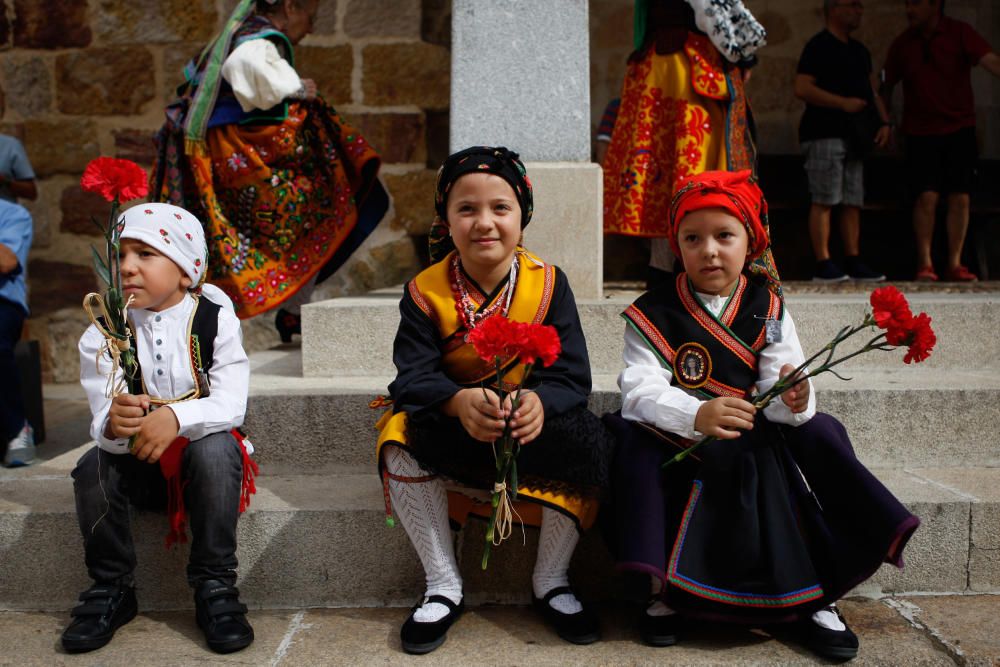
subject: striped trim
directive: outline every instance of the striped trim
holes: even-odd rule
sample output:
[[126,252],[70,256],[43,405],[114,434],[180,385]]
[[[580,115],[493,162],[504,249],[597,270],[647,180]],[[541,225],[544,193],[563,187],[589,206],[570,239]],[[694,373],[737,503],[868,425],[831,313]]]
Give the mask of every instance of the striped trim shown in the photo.
[[411,297],[415,303],[432,321],[437,322],[437,318],[436,314],[421,293],[414,278],[408,284],[408,290]]
[[550,307],[554,290],[555,274],[554,266],[546,264],[543,269],[545,273],[541,300],[532,323],[536,324],[540,324],[546,317]]
[[731,327],[735,318],[739,311],[743,298],[745,294],[748,281],[744,275],[740,274],[737,284],[719,319],[726,327]]
[[675,351],[661,334],[656,327],[652,325],[642,312],[632,304],[622,314],[623,317],[632,322],[647,341],[654,349],[664,361],[672,367],[675,354]]
[[749,367],[753,370],[757,368],[757,355],[725,327],[705,310],[691,291],[686,273],[680,273],[677,278],[678,293],[685,308],[694,320]]
[[679,558],[683,547],[691,517],[702,490],[702,480],[695,480],[687,503],[668,567],[667,578],[670,583],[691,594],[704,599],[746,607],[763,608],[783,608],[790,607],[821,598],[824,594],[822,587],[818,584],[787,593],[775,595],[758,594],[733,591],[706,585],[680,574],[677,570]]

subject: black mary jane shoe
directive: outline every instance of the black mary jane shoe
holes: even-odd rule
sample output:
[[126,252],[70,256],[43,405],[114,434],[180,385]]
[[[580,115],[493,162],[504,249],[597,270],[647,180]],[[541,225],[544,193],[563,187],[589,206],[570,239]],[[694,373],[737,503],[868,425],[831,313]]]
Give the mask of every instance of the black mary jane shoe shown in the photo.
[[301,317],[290,312],[284,309],[279,309],[276,314],[275,322],[275,326],[279,334],[282,343],[288,343],[292,342],[292,337],[295,333],[301,335]]
[[584,645],[594,643],[600,639],[599,621],[596,615],[585,607],[580,611],[573,614],[568,614],[558,611],[550,605],[550,601],[559,595],[566,594],[575,595],[569,586],[560,586],[551,590],[541,599],[534,597],[533,603],[549,626],[564,640],[573,644]]
[[73,619],[61,635],[61,641],[66,652],[79,653],[95,650],[104,646],[111,640],[117,629],[132,620],[137,615],[137,602],[134,587],[126,584],[95,584],[79,595],[81,603],[71,611]]
[[639,622],[639,631],[641,640],[647,645],[655,647],[666,647],[675,645],[678,640],[680,621],[680,615],[676,613],[658,616],[649,615],[644,609]]
[[857,656],[859,648],[859,641],[856,635],[847,625],[839,609],[835,606],[830,606],[823,610],[834,612],[845,626],[844,630],[838,631],[822,627],[809,618],[798,621],[796,625],[796,634],[800,642],[811,651],[822,657],[837,661],[847,661]]
[[239,601],[239,588],[214,579],[201,582],[196,589],[194,597],[196,605],[196,622],[203,632],[209,648],[217,653],[231,653],[247,647],[254,641],[254,630],[246,618],[247,607]]
[[[448,598],[441,595],[432,595],[423,599],[413,608],[413,612],[403,625],[400,632],[401,644],[405,653],[418,655],[429,653],[444,643],[448,630],[464,611],[464,598],[457,605]],[[447,615],[435,622],[417,622],[413,617],[418,609],[429,603],[439,603],[447,607],[449,611]]]

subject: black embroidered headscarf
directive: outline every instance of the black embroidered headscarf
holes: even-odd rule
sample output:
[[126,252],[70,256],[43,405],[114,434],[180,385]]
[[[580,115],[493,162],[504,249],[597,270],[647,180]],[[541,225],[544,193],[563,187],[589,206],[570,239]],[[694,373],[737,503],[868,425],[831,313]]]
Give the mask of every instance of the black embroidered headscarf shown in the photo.
[[533,210],[532,187],[524,166],[520,160],[518,154],[503,147],[478,146],[465,149],[449,156],[438,171],[435,196],[436,217],[430,229],[428,242],[431,262],[435,263],[443,259],[454,247],[446,224],[448,195],[451,188],[458,179],[467,174],[483,172],[501,176],[512,187],[521,210],[521,228],[525,228],[530,221]]

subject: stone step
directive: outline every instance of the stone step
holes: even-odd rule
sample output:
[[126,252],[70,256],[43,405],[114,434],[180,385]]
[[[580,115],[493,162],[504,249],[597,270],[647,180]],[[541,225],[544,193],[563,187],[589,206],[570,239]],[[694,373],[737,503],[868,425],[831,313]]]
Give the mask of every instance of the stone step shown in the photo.
[[[876,467],[1000,466],[1000,437],[995,426],[1000,423],[1000,375],[991,370],[960,370],[900,365],[894,368],[857,370],[848,383],[826,374],[817,379],[818,408],[835,416],[846,425],[862,462]],[[287,473],[326,470],[339,465],[374,466],[375,421],[382,411],[372,411],[367,405],[376,395],[385,394],[391,376],[325,378],[301,376],[301,357],[297,348],[291,346],[251,355],[252,381],[246,426],[252,440],[258,445],[259,460],[272,471]],[[596,375],[590,407],[598,415],[621,407],[615,376]]]
[[[469,607],[430,659],[415,658],[402,653],[398,632],[409,611],[397,608],[366,608],[253,610],[248,617],[255,629],[255,642],[246,650],[227,655],[214,654],[206,647],[190,610],[145,612],[119,631],[110,645],[86,657],[66,656],[55,647],[69,613],[0,612],[0,623],[7,646],[16,647],[19,665],[59,665],[98,664],[110,666],[215,664],[220,665],[411,665],[430,660],[435,666],[504,665],[587,667],[598,664],[608,667],[663,664],[681,664],[701,667],[736,664],[783,667],[816,665],[818,660],[787,635],[768,634],[760,630],[710,623],[697,624],[686,630],[679,644],[668,649],[643,646],[638,637],[633,610],[623,605],[600,606],[602,641],[588,646],[574,646],[561,641],[533,610],[521,606],[491,606]],[[1000,660],[1000,646],[995,639],[995,620],[1000,611],[1000,595],[924,596],[844,600],[838,605],[860,641],[860,653],[852,665],[991,665]]]
[[[381,483],[374,471],[346,467],[323,475],[261,475],[257,493],[239,525],[240,576],[246,602],[256,608],[360,606],[400,606],[410,604],[423,590],[423,574],[402,527],[386,528]],[[884,567],[857,592],[868,594],[910,592],[1000,592],[1000,468],[915,468],[911,469],[875,469],[875,473],[923,522],[906,552],[906,570]],[[74,462],[91,445],[84,445],[24,470],[0,470],[0,610],[66,610],[87,584],[69,474]],[[488,572],[479,569],[484,525],[474,521],[459,537],[458,550],[469,603],[528,603],[537,532],[527,529],[525,547],[514,537],[495,551]],[[187,548],[164,549],[166,522],[162,514],[138,512],[134,521],[139,566],[137,575],[143,609],[177,609],[192,605],[183,585]],[[596,530],[588,533],[578,549],[571,575],[586,596],[607,599],[616,587],[611,562]]]
[[[402,288],[379,290],[365,297],[340,298],[311,304],[303,309],[303,374],[308,377],[389,376],[396,374],[392,362],[392,344],[398,325],[398,303]],[[995,333],[1000,327],[1000,292],[954,294],[916,293],[908,297],[915,312],[928,312],[939,340],[932,356],[924,363],[925,367],[943,369],[1000,368],[1000,346],[995,341]],[[789,294],[787,300],[789,311],[793,314],[804,352],[809,355],[821,349],[841,327],[859,323],[867,309],[868,294],[806,294]],[[618,315],[641,293],[610,290],[602,300],[580,300],[578,306],[594,374],[616,374],[620,371],[624,322]],[[845,367],[852,369],[879,367],[902,362],[903,352],[871,353],[848,361]],[[865,336],[857,334],[858,345],[845,344],[847,350],[856,349]]]

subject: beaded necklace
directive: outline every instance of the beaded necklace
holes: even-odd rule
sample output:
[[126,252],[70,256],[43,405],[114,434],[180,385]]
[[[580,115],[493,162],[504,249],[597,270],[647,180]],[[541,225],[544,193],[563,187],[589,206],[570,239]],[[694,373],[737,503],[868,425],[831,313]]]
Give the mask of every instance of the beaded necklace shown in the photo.
[[483,320],[493,315],[499,311],[506,317],[509,310],[517,279],[519,267],[518,257],[516,253],[510,269],[509,279],[503,290],[489,307],[478,313],[478,307],[469,294],[469,287],[463,275],[459,254],[455,253],[452,258],[449,266],[450,284],[455,301],[455,308],[466,333],[470,332]]

